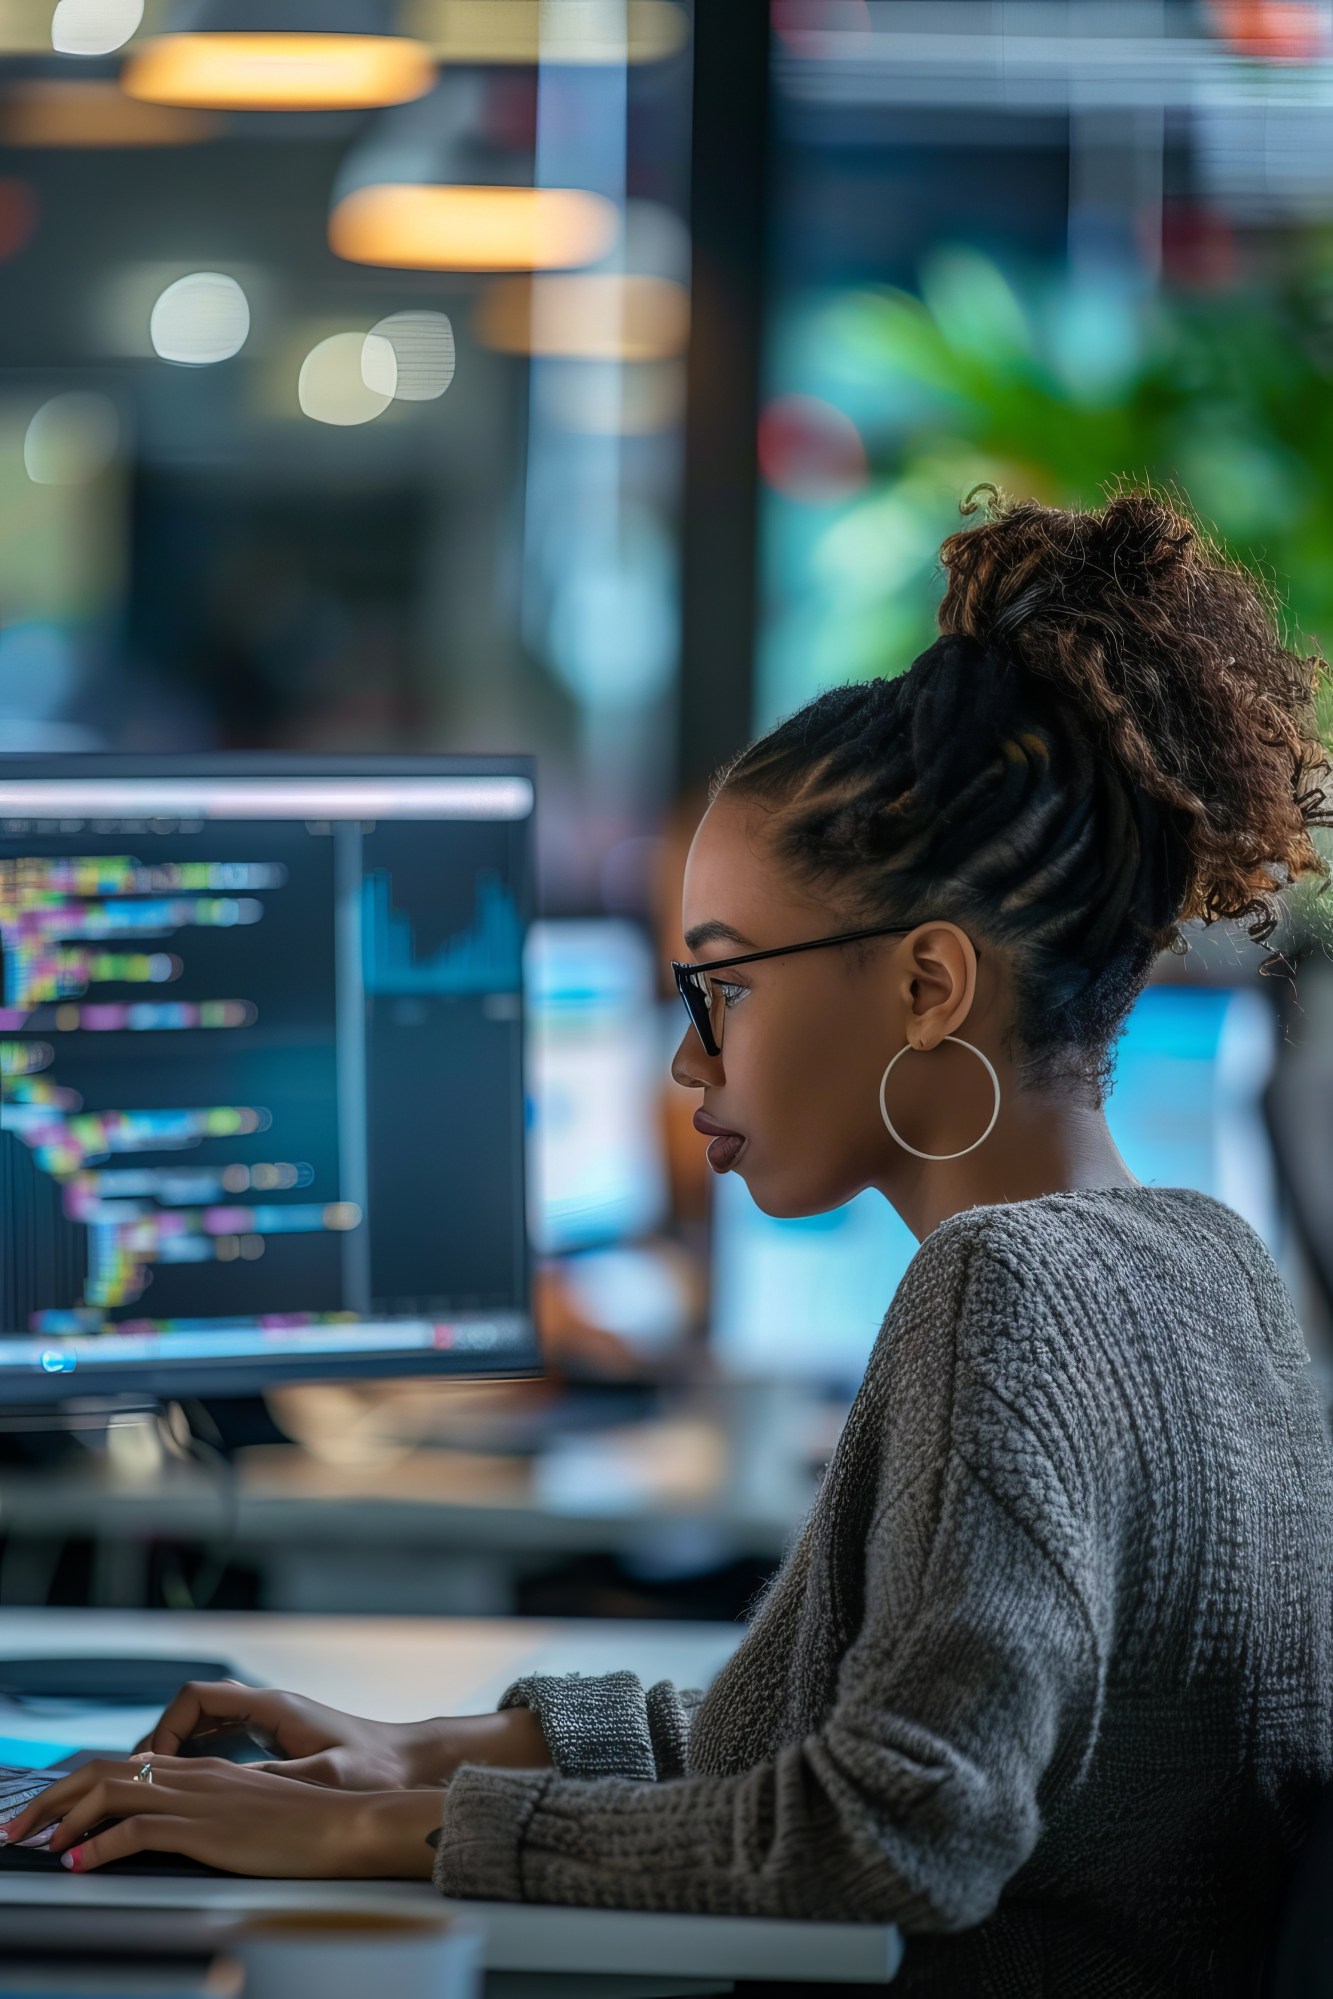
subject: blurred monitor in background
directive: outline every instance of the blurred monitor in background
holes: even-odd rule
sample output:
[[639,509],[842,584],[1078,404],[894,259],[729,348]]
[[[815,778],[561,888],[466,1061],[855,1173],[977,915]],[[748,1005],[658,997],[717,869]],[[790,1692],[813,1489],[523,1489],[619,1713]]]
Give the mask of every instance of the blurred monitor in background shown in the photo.
[[703,1286],[680,1247],[662,1233],[671,1218],[662,1107],[665,1067],[651,943],[634,923],[617,919],[542,921],[530,929],[526,950],[530,1236],[538,1256],[537,1309],[548,1364],[581,1377],[624,1377],[682,1355],[689,1330],[698,1319]]
[[1277,1256],[1281,1251],[1274,1162],[1261,1104],[1276,1058],[1277,1017],[1261,993],[1253,989],[1163,984],[1150,986],[1136,1004],[1118,1053],[1114,1086],[1106,1111],[1112,1134],[1133,1174],[1144,1183],[1193,1187],[1217,1197],[1247,1219]]
[[717,1359],[725,1372],[794,1377],[814,1385],[853,1386],[863,1371],[881,1320],[918,1245],[908,1228],[879,1194],[869,1190],[839,1209],[810,1217],[775,1219],[761,1212],[738,1175],[726,1174],[715,1189],[712,1336]]
[[544,1256],[613,1245],[644,1236],[665,1221],[668,1196],[658,1114],[662,1082],[661,1037],[655,1005],[655,969],[650,943],[634,924],[622,920],[539,921],[529,929],[525,961],[528,1012],[529,1224],[534,1248]]
[[[1276,1022],[1264,998],[1254,989],[1163,984],[1150,987],[1137,1002],[1118,1048],[1114,1087],[1107,1109],[1111,1130],[1130,1170],[1143,1183],[1195,1187],[1229,1204],[1250,1221],[1275,1252],[1279,1247],[1274,1168],[1260,1103],[1275,1059]],[[793,1378],[818,1386],[850,1388],[859,1380],[888,1305],[918,1244],[883,1197],[868,1191],[840,1209],[804,1219],[774,1219],[760,1212],[738,1175],[720,1178],[715,1189],[712,1337],[718,1361],[727,1373]]]

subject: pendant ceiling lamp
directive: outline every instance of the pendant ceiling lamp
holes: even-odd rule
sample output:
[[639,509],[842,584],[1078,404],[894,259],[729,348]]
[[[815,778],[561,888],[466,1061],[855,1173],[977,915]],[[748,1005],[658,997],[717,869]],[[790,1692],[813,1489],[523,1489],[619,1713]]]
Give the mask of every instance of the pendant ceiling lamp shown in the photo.
[[[188,0],[170,11],[162,32],[141,42],[121,73],[121,86],[129,96],[151,103],[216,110],[292,111],[378,107],[406,103],[431,90],[437,71],[431,51],[419,41],[394,31],[389,0],[322,0],[317,9],[302,0]],[[318,31],[311,31],[311,14],[317,15]]]
[[427,98],[385,113],[364,141],[351,151],[334,185],[328,241],[336,254],[352,262],[403,269],[491,272],[573,268],[599,261],[615,246],[621,225],[617,204],[583,188],[532,185],[531,157],[485,139],[485,84],[482,78],[446,75]]

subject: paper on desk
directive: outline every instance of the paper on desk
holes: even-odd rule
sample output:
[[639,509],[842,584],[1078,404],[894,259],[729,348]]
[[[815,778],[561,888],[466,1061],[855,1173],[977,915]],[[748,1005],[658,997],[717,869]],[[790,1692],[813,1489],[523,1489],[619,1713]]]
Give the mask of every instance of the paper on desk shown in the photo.
[[[17,1750],[33,1760],[16,1768],[5,1762],[0,1763],[0,1826],[5,1825],[54,1782],[69,1772],[61,1767],[62,1759],[77,1752],[62,1746],[49,1744],[9,1743],[0,1738],[0,1755],[7,1749]],[[40,1847],[49,1844],[50,1830],[47,1826],[20,1843],[23,1847]]]

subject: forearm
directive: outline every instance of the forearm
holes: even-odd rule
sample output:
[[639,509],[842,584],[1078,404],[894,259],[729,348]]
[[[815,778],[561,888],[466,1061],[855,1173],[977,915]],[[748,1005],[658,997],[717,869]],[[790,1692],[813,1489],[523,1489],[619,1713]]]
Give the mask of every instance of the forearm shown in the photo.
[[430,1879],[444,1806],[442,1792],[435,1790],[363,1794],[339,1832],[337,1853],[326,1870],[331,1874],[361,1878]]
[[682,1694],[667,1681],[658,1682],[646,1693],[635,1674],[626,1671],[597,1675],[537,1675],[516,1681],[506,1692],[496,1713],[438,1718],[403,1726],[399,1742],[405,1789],[448,1783],[461,1765],[540,1771],[557,1769],[565,1776],[623,1775],[649,1781],[679,1775],[684,1769],[690,1722],[702,1695],[693,1689]]
[[621,1778],[570,1780],[548,1773],[462,1769],[446,1797],[434,1882],[444,1895],[690,1913],[889,1921],[926,1902],[909,1838],[874,1840],[829,1793],[842,1787],[803,1745],[792,1745],[750,1772],[649,1784]]
[[412,1726],[409,1762],[410,1785],[414,1789],[446,1784],[462,1763],[495,1767],[548,1770],[553,1762],[537,1716],[525,1707],[514,1707],[499,1712],[436,1718]]
[[1078,1771],[1096,1710],[1097,1650],[1082,1600],[1059,1577],[1044,1551],[957,1459],[947,1493],[949,1586],[924,1594],[906,1632],[896,1610],[907,1592],[891,1567],[896,1543],[870,1550],[863,1629],[841,1663],[838,1699],[820,1728],[740,1772],[696,1771],[671,1781],[572,1778],[536,1771],[461,1769],[447,1795],[435,1882],[444,1894],[661,1910],[899,1922],[922,1931],[962,1927],[981,1921],[1034,1846],[1041,1824],[1040,1786],[1057,1755],[1066,1771]]

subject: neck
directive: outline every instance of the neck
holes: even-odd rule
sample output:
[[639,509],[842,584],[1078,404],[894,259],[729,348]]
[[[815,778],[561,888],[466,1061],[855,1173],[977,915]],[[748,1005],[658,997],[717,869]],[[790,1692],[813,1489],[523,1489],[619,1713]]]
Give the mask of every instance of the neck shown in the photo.
[[877,1186],[920,1241],[949,1216],[976,1206],[1018,1202],[1057,1192],[1138,1184],[1117,1150],[1102,1110],[1055,1094],[1035,1092],[1009,1095],[994,1133],[978,1150],[952,1162],[926,1162],[903,1152]]

